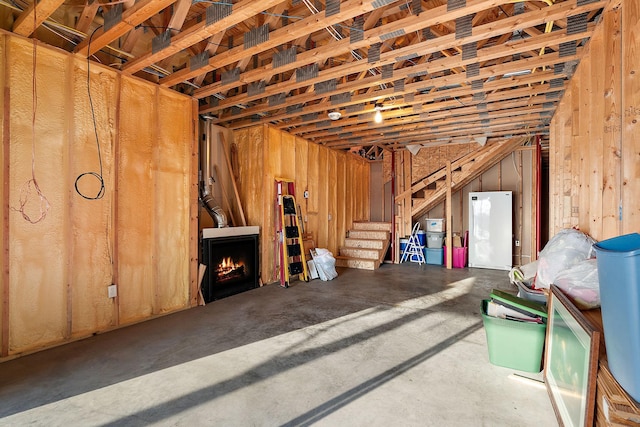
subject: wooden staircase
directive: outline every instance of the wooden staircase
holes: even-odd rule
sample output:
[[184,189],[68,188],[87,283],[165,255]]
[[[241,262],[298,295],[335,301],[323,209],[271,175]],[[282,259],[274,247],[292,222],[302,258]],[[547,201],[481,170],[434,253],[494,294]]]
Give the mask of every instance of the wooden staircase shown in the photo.
[[377,269],[384,260],[386,254],[390,243],[391,227],[391,223],[381,222],[354,222],[353,227],[348,233],[344,246],[339,248],[339,254],[336,258],[336,266],[341,267],[354,268],[372,270]]
[[[518,137],[499,144],[488,145],[451,163],[451,176],[452,188],[454,192],[466,185],[485,171],[496,164],[525,142],[527,138]],[[396,202],[411,195],[411,217],[415,219],[425,214],[435,207],[445,199],[447,190],[446,185],[446,169],[442,168],[411,186],[411,188],[396,196]]]

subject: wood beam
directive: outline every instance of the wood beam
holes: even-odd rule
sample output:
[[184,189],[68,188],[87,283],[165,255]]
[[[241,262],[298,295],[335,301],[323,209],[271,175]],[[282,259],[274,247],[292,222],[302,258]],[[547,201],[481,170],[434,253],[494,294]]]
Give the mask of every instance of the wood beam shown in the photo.
[[[567,35],[564,30],[556,33],[546,34],[510,45],[508,47],[510,54],[538,47],[558,44],[565,41],[577,40],[583,38],[584,34],[575,34]],[[499,58],[505,54],[505,46],[495,46],[478,52],[478,57],[462,61],[458,58],[445,58],[429,63],[427,71],[444,70],[461,63],[465,65],[492,58]],[[351,82],[346,85],[340,85],[336,90],[322,96],[350,91],[360,88],[379,84],[383,80],[376,76],[374,84],[371,78],[356,82]],[[376,96],[352,96],[351,101],[342,105],[356,104],[373,101],[400,94],[393,89],[378,91]],[[266,101],[254,107],[247,108],[232,118],[237,119],[250,116],[257,113],[264,113],[275,108],[270,107]],[[405,86],[403,93],[412,93],[419,89],[416,85],[423,87],[427,85],[438,87],[433,80],[427,82],[420,82]],[[303,96],[293,97],[287,101],[293,104],[305,103],[318,96],[313,94]],[[399,70],[403,75],[407,75],[414,70],[421,70],[421,66]],[[466,75],[458,75],[459,83],[467,81]],[[469,93],[469,88],[461,88],[458,93]],[[323,73],[316,81],[326,80],[326,73]],[[327,108],[314,107],[316,111],[323,111]],[[315,110],[313,109],[305,109],[304,114]],[[391,81],[398,77],[394,76],[386,81]],[[204,105],[203,110],[207,111],[208,107]],[[271,116],[269,120],[273,120],[275,116]],[[483,88],[484,92],[491,89]],[[223,117],[217,121],[224,121]],[[446,77],[453,80],[452,76]],[[225,103],[231,102],[225,99]],[[277,117],[286,118],[282,115]],[[440,93],[439,97],[444,96]]]
[[[253,55],[276,47],[296,39],[304,35],[312,33],[375,9],[374,2],[365,3],[360,0],[350,0],[341,3],[340,12],[329,17],[325,16],[324,11],[308,17],[272,32],[268,41],[247,49],[241,46],[220,54],[210,59],[209,63],[204,69],[208,71],[226,66],[237,62],[247,55]],[[172,74],[160,80],[160,85],[171,86],[191,78],[201,73],[202,69],[193,71],[186,68]]]
[[[431,10],[428,16],[422,15],[418,16],[412,15],[406,18],[394,21],[382,26],[365,30],[362,41],[353,43],[348,39],[332,42],[326,45],[298,54],[295,62],[274,70],[271,63],[260,68],[241,75],[239,82],[233,83],[233,87],[264,79],[271,75],[285,71],[292,70],[311,63],[324,60],[381,42],[386,35],[395,32],[411,32],[420,30],[441,21],[453,20],[468,13],[461,10],[447,11],[446,5]],[[386,63],[395,63],[395,57],[409,53],[413,53],[416,49],[422,52],[423,44],[406,47],[394,53],[381,54],[381,61],[375,65],[380,66]],[[218,82],[198,90],[193,95],[200,98],[231,89]],[[493,0],[476,0],[473,6],[474,10],[480,10],[484,7],[490,7],[494,4]],[[543,21],[538,13],[536,21]],[[474,33],[475,39],[479,37]],[[370,69],[372,64],[367,64]],[[515,21],[513,25],[519,25]],[[452,35],[451,40],[455,40]]]
[[[88,56],[92,55],[113,41],[117,39],[133,29],[151,17],[173,4],[176,0],[141,0],[133,6],[123,12],[121,21],[105,32],[103,27],[97,29],[93,35],[87,38],[77,45],[74,51],[84,56]],[[89,51],[89,41],[91,45]]]
[[29,5],[29,7],[22,12],[13,25],[13,32],[23,36],[28,37],[54,12],[64,3],[64,0],[42,0],[38,2],[35,1]]
[[[138,58],[127,63],[123,68],[123,72],[131,74],[141,70],[146,67],[154,63],[173,55],[198,43],[210,37],[238,24],[267,9],[282,2],[284,0],[263,0],[259,1],[251,0],[245,0],[240,3],[234,5],[232,14],[212,24],[207,26],[206,19],[184,30],[174,37],[168,47],[155,53],[150,51]],[[190,77],[179,80],[182,81],[212,70],[203,68],[191,73]],[[191,71],[187,67],[186,71]]]
[[187,15],[192,4],[192,0],[177,0],[177,1],[173,8],[173,13],[169,22],[168,26],[173,36],[177,35],[182,28],[186,19]]
[[[456,40],[454,34],[419,43],[381,55],[381,59],[375,66],[397,63],[396,57],[418,50],[424,54],[441,50],[443,45],[454,43],[462,44],[511,32],[524,19],[528,25],[537,25],[544,22],[545,18],[537,14],[532,14],[527,17],[520,15],[515,19],[511,18],[503,20],[503,25],[497,26],[490,24],[476,28],[473,36]],[[440,70],[444,70],[461,63],[459,57],[445,58],[412,67],[408,67],[397,71],[391,79],[383,80],[378,76],[363,80],[358,83],[351,82],[338,88],[330,94],[341,93],[376,86],[380,83],[391,82],[400,78],[407,78],[412,73],[427,71],[432,73]],[[554,38],[560,37],[564,31],[550,34],[546,34],[507,46],[503,45],[486,48],[478,52],[478,57],[462,63],[466,64],[476,62],[486,61],[508,55],[558,43]],[[276,93],[288,92],[303,84],[307,86],[309,82],[282,83],[269,86],[265,93],[252,97],[245,93],[226,100],[211,108],[204,106],[200,109],[202,114],[240,103],[246,103],[253,100],[263,98]],[[311,82],[322,81],[369,69],[371,65],[365,59],[356,63],[349,63],[320,72],[318,78]],[[547,11],[553,16],[564,15],[576,5],[563,3],[555,6],[553,10]],[[237,119],[256,113],[262,113],[268,110],[259,106],[246,110],[242,114],[233,118]],[[202,88],[194,92],[196,98],[212,92],[206,88]],[[291,103],[307,103],[310,99],[295,99]],[[575,40],[580,37],[574,36],[565,40]],[[466,77],[459,82],[466,81]],[[523,43],[528,46],[523,48]]]
[[89,32],[90,27],[94,20],[97,12],[100,6],[99,0],[89,0],[85,5],[76,23],[76,30],[86,34]]

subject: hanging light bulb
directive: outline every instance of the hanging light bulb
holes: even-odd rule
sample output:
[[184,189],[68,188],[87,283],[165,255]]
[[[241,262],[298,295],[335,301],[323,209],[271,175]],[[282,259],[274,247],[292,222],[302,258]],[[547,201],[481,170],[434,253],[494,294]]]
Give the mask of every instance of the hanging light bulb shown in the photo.
[[376,104],[374,109],[376,110],[374,117],[374,122],[376,123],[380,123],[384,120],[383,119],[381,112],[382,106],[381,104]]

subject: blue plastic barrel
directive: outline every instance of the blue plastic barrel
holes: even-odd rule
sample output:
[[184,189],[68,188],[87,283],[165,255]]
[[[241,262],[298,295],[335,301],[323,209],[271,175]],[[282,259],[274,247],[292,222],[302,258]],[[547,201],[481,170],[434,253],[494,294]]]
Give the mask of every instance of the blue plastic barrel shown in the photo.
[[603,241],[593,245],[596,251],[601,301],[601,310],[604,330],[605,344],[610,371],[621,386],[635,401],[640,401],[640,234],[632,233]]
[[421,230],[418,230],[416,234],[419,242],[421,246],[425,247],[427,242],[426,238],[426,234],[425,231]]
[[403,255],[406,250],[407,247],[409,242],[409,239],[405,238],[400,238],[399,241],[400,257],[402,258]]

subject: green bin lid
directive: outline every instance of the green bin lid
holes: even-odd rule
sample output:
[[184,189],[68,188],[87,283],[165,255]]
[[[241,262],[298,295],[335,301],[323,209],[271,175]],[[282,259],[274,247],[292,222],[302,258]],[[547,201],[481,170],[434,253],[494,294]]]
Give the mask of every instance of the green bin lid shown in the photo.
[[545,319],[547,318],[547,310],[545,305],[534,301],[527,300],[497,289],[493,289],[490,295],[491,299],[508,307],[524,313],[525,314],[529,313],[533,316],[539,316]]

